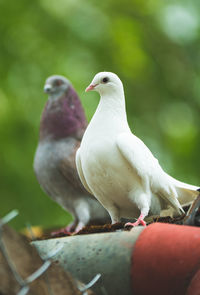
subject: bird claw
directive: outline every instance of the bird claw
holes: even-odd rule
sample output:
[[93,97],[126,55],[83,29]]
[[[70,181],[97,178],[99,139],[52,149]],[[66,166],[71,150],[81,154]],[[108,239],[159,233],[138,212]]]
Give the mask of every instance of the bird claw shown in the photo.
[[51,236],[54,237],[58,236],[64,234],[62,235],[66,235],[71,236],[72,234],[71,228],[72,227],[68,226],[64,228],[62,228],[60,229],[51,233]]
[[138,219],[137,221],[133,223],[129,222],[124,225],[124,227],[128,227],[129,226],[133,227],[137,226],[141,224],[142,226],[146,226],[146,222],[142,219]]

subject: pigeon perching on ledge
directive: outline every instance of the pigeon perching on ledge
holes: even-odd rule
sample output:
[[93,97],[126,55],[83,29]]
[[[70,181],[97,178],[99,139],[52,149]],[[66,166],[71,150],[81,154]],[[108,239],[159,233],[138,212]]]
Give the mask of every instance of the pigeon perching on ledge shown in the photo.
[[101,72],[96,75],[90,85],[87,87],[86,92],[91,90],[96,91],[100,94],[100,102],[84,134],[80,147],[77,151],[76,156],[76,163],[79,176],[85,188],[98,199],[101,204],[106,208],[110,215],[113,223],[119,222],[121,217],[130,219],[137,218],[137,222],[125,224],[128,226],[145,225],[144,219],[148,214],[159,215],[162,209],[166,209],[169,205],[175,209],[179,215],[184,213],[181,204],[188,200],[192,200],[198,195],[197,191],[198,187],[183,183],[173,178],[163,171],[158,161],[144,143],[132,133],[128,125],[125,104],[125,100],[123,86],[122,82],[116,74],[108,72]]
[[84,226],[90,224],[104,224],[110,221],[108,213],[98,201],[85,190],[80,181],[77,172],[75,162],[75,155],[87,125],[87,121],[79,97],[69,81],[64,76],[52,76],[47,79],[43,90],[49,95],[49,97],[43,112],[40,125],[40,132],[39,141],[34,160],[34,170],[39,183],[42,188],[50,197],[73,215],[75,221],[63,232],[71,232],[80,230]]

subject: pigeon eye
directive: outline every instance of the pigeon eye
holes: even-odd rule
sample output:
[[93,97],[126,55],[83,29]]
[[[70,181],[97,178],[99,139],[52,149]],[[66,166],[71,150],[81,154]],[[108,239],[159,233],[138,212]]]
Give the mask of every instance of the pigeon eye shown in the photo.
[[63,84],[62,80],[56,80],[55,83],[56,86],[59,86]]
[[110,80],[106,77],[104,77],[102,80],[103,83],[106,83]]

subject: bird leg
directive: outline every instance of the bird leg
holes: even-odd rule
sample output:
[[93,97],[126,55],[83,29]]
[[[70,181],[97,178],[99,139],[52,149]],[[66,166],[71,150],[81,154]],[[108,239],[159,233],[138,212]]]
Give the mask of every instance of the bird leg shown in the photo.
[[74,233],[76,233],[80,231],[86,224],[85,224],[81,221],[79,221],[74,231]]
[[130,198],[137,206],[140,211],[140,215],[138,219],[133,223],[129,222],[125,224],[125,228],[126,226],[130,226],[134,227],[139,225],[146,226],[146,221],[145,223],[144,218],[148,215],[150,206],[151,199],[151,195],[148,190],[148,184],[147,187],[147,192],[141,191],[140,189],[136,191],[130,192]]
[[78,225],[78,221],[77,220],[73,220],[75,221],[71,223],[67,226],[51,233],[52,234],[50,235],[54,237],[59,235],[62,234],[67,235],[71,235],[74,231],[75,229],[75,232]]
[[139,217],[136,222],[133,223],[129,222],[125,224],[125,227],[130,226],[134,227],[139,225],[140,223],[142,226],[146,226],[146,222],[144,221],[145,215],[141,213]]

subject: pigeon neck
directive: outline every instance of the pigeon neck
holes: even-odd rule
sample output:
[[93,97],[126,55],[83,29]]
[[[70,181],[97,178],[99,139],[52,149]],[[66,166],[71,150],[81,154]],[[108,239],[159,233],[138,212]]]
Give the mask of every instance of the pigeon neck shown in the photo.
[[99,109],[103,109],[103,112],[112,114],[126,121],[127,120],[125,104],[125,99],[123,90],[119,91],[113,91],[109,93],[105,93],[101,95],[101,97],[99,105]]
[[70,136],[75,137],[78,139],[81,139],[87,124],[83,108],[79,99],[75,91],[72,86],[69,86],[66,92],[60,96],[56,97],[50,97],[46,104],[42,115],[40,127],[40,141],[47,140],[57,140],[65,138]]

